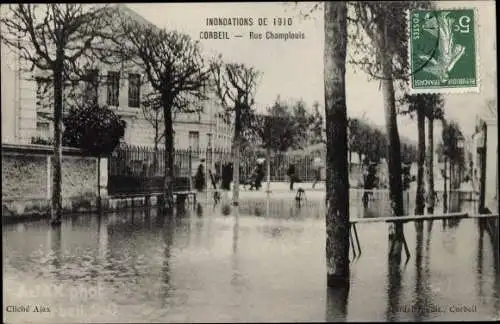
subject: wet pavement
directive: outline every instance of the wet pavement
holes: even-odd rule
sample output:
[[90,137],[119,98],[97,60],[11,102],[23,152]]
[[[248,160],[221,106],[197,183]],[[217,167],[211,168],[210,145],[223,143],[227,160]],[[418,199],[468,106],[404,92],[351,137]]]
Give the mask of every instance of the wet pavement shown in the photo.
[[[351,265],[351,287],[348,292],[326,288],[324,211],[319,202],[312,202],[300,208],[276,199],[267,203],[243,202],[239,212],[223,215],[220,206],[214,207],[209,204],[171,219],[151,210],[117,212],[100,217],[96,215],[75,215],[66,217],[60,229],[52,229],[45,220],[3,226],[4,272],[4,318],[6,322],[229,322],[280,321],[398,321],[489,320],[500,317],[500,275],[498,269],[498,250],[494,249],[489,234],[481,230],[476,220],[425,222],[419,231],[414,224],[405,225],[405,233],[411,252],[410,262],[399,267],[389,266],[387,259],[387,225],[382,223],[359,225],[358,230],[363,252]],[[366,210],[350,209],[360,217],[378,217],[377,208]]]

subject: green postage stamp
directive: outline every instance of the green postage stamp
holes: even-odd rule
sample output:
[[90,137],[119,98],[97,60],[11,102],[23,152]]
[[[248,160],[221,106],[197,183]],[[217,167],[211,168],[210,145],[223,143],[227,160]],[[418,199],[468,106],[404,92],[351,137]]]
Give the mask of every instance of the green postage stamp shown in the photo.
[[434,93],[479,91],[478,64],[478,58],[476,38],[477,34],[476,27],[476,11],[472,9],[445,9],[441,10],[414,10],[410,11],[409,55],[411,72],[411,93]]

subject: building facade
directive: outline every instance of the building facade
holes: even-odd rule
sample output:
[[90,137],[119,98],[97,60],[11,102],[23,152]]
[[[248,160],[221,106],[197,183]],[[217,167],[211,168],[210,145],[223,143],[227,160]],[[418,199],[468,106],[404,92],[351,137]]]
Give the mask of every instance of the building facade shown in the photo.
[[473,136],[475,147],[473,151],[473,174],[477,182],[481,182],[481,176],[484,172],[484,184],[480,184],[484,187],[484,193],[485,207],[489,208],[492,212],[498,212],[499,186],[498,179],[499,175],[498,170],[498,117],[495,105],[484,109],[476,116],[476,131]]
[[[47,140],[53,138],[53,124],[51,120],[53,104],[50,88],[40,72],[24,72],[23,67],[27,64],[20,59],[16,51],[1,44],[2,110],[2,143],[30,144],[38,139]],[[144,97],[152,92],[144,74],[139,67],[125,63],[118,66],[113,66],[97,63],[88,71],[86,83],[81,86],[79,100],[95,100],[100,106],[107,106],[113,110],[125,121],[127,125],[123,141],[128,145],[155,146],[155,133],[163,134],[163,122],[152,117],[142,105]],[[208,145],[230,150],[232,127],[220,117],[223,108],[212,98],[198,103],[200,113],[174,113],[174,144],[176,148],[185,149],[191,147],[195,149],[205,149]],[[136,13],[122,5],[118,5],[121,11],[143,23],[150,23]],[[64,108],[68,106],[70,89],[65,89]],[[157,130],[153,125],[159,125]],[[158,145],[163,145],[161,139]]]

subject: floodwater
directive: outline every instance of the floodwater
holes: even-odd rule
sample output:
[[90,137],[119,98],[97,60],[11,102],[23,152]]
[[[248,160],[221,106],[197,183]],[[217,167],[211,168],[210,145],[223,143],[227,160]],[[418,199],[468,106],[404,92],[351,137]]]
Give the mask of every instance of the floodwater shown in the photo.
[[[500,275],[498,269],[498,254],[488,233],[481,230],[476,220],[466,219],[456,222],[425,222],[421,231],[412,223],[405,225],[405,233],[411,253],[408,263],[390,267],[387,258],[387,223],[357,225],[363,254],[351,263],[351,288],[347,291],[326,289],[324,210],[314,203],[300,208],[281,201],[271,201],[262,208],[249,202],[237,213],[226,216],[221,213],[221,208],[208,205],[171,219],[160,214],[156,210],[112,213],[104,216],[90,215],[67,216],[60,229],[52,229],[46,220],[3,226],[4,267],[4,321],[11,322],[185,322],[378,321],[492,320],[500,316]],[[368,217],[375,217],[373,209]]]

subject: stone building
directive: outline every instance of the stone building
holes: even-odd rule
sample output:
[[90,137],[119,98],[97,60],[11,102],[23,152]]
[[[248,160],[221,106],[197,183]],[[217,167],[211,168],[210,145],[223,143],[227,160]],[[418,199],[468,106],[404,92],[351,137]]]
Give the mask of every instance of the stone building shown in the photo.
[[[476,131],[473,136],[475,147],[473,151],[473,172],[475,181],[480,183],[479,188],[484,185],[484,193],[485,207],[489,208],[492,212],[498,212],[498,192],[499,188],[498,177],[498,115],[495,104],[484,107],[478,114],[476,120]],[[481,185],[481,175],[484,174],[484,183]]]
[[[38,78],[42,73],[35,71],[31,73],[22,71],[22,67],[26,65],[19,57],[14,50],[2,44],[1,48],[2,108],[2,143],[10,143],[27,144],[32,143],[34,138],[51,139],[53,132],[53,126],[50,118],[53,109],[49,94],[43,91],[43,82]],[[100,105],[106,105],[112,109],[126,121],[127,125],[123,142],[130,145],[154,146],[155,138],[155,128],[143,110],[142,103],[144,96],[152,91],[145,81],[145,76],[138,66],[125,63],[118,66],[108,66],[97,62],[88,72],[91,79],[96,81],[90,92]],[[174,142],[176,148],[185,149],[191,147],[195,149],[205,149],[209,143],[214,147],[226,150],[230,149],[232,129],[231,125],[224,122],[220,116],[222,109],[215,98],[198,103],[202,111],[194,114],[174,113]],[[143,23],[152,24],[124,5],[117,6],[121,12]],[[88,90],[84,95],[89,95]]]

